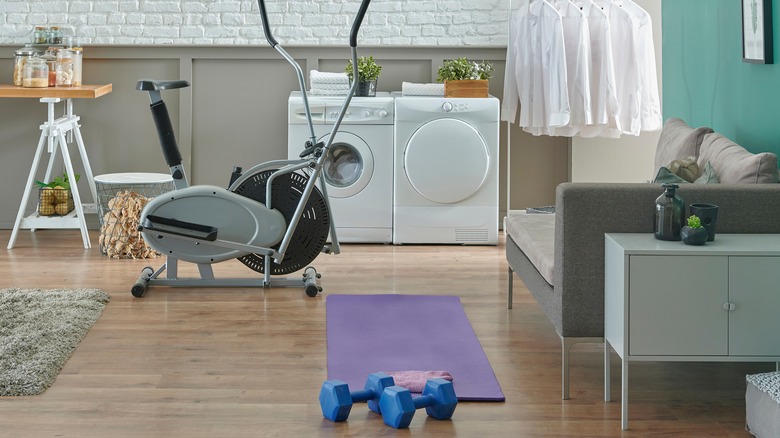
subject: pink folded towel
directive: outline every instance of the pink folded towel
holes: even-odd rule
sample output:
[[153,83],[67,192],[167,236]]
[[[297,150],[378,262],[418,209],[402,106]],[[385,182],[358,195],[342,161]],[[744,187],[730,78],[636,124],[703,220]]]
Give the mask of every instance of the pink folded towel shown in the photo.
[[407,388],[414,393],[422,393],[426,383],[429,379],[438,378],[442,378],[449,381],[453,380],[452,375],[446,371],[411,371],[383,371],[387,374],[393,377],[395,385]]

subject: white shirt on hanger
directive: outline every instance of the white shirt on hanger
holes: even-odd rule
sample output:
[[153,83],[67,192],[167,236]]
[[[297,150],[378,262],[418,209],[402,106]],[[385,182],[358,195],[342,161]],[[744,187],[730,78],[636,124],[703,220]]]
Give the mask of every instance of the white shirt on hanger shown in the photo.
[[625,0],[622,7],[634,16],[638,25],[636,32],[636,45],[639,64],[639,72],[641,80],[640,108],[641,126],[641,131],[656,131],[662,129],[662,119],[655,59],[655,51],[653,39],[652,19],[649,13],[633,1]]
[[590,76],[591,69],[590,64],[591,48],[588,21],[582,10],[570,0],[553,0],[549,2],[557,9],[561,16],[563,25],[567,74],[567,87],[570,110],[570,120],[566,126],[550,128],[548,133],[551,135],[573,137],[585,126],[592,123]]
[[505,68],[504,87],[504,96],[502,104],[501,119],[513,123],[517,120],[518,102],[522,85],[520,72],[528,68],[523,65],[530,57],[528,41],[528,23],[529,3],[525,0],[510,17],[509,30],[509,36]]
[[568,124],[570,117],[570,110],[567,87],[567,78],[565,48],[562,18],[556,9],[546,0],[535,0],[530,3],[528,19],[529,25],[529,39],[531,51],[530,63],[531,79],[530,101],[524,102],[522,88],[520,99],[520,124],[528,132],[534,134],[535,128],[559,127]]
[[636,31],[638,27],[638,20],[624,8],[610,0],[594,0],[597,5],[603,9],[609,19],[611,36],[617,96],[620,107],[620,124],[623,134],[634,135],[639,135],[641,128],[641,84],[640,71],[636,41]]
[[592,122],[581,129],[578,135],[587,138],[592,138],[598,136],[616,138],[620,137],[621,131],[619,120],[620,107],[618,103],[617,96],[609,19],[604,11],[591,0],[575,0],[574,3],[581,8],[588,21],[588,26],[590,33],[590,76],[591,110]]

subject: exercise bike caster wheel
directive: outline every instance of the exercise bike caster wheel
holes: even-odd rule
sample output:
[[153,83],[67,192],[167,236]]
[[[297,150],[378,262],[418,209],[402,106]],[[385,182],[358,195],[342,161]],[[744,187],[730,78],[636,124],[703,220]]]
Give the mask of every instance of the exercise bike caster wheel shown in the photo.
[[322,291],[322,287],[315,285],[307,285],[305,289],[305,292],[308,297],[315,297],[319,294],[318,293]]
[[318,293],[322,291],[322,287],[317,284],[317,280],[321,278],[321,274],[317,273],[316,269],[313,267],[308,267],[304,270],[303,277],[305,294],[310,297],[315,297]]
[[148,286],[149,281],[154,273],[154,269],[148,266],[143,268],[141,273],[135,283],[131,289],[131,294],[135,297],[139,298],[143,296]]

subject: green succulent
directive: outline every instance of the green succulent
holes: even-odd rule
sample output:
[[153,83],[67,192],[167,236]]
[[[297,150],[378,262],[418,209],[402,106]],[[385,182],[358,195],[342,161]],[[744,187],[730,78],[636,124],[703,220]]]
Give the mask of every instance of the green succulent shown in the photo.
[[[376,63],[372,56],[367,57],[359,57],[357,62],[358,72],[358,80],[362,82],[374,81],[378,79],[381,73],[382,67]],[[348,60],[348,62],[345,71],[351,82],[353,79],[353,67],[352,60]]]
[[438,70],[437,79],[438,82],[443,82],[446,80],[487,80],[491,78],[494,70],[492,63],[485,61],[480,62],[470,61],[464,57],[451,60],[445,60],[443,64]]
[[702,228],[702,226],[701,221],[699,217],[695,215],[691,215],[687,220],[687,226],[691,228]]
[[[64,189],[70,189],[71,185],[68,177],[66,173],[61,176],[55,177],[51,182],[47,183],[37,180],[35,180],[35,183],[38,187],[43,188],[47,187],[51,188],[60,187]],[[76,182],[79,182],[80,174],[75,175]]]

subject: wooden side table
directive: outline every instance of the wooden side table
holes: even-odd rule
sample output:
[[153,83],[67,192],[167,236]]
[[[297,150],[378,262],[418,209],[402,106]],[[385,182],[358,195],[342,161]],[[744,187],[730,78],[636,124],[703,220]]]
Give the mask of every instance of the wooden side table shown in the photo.
[[[112,92],[112,84],[98,85],[85,85],[78,87],[25,88],[11,85],[0,85],[0,98],[37,98],[43,103],[47,104],[48,114],[47,120],[40,127],[41,133],[17,216],[7,248],[13,249],[19,228],[35,230],[37,228],[80,228],[85,249],[90,248],[90,243],[84,213],[96,213],[95,203],[84,205],[75,182],[71,188],[75,210],[67,215],[55,217],[40,216],[37,212],[25,217],[25,211],[32,192],[36,173],[41,163],[45,144],[50,154],[44,180],[49,181],[52,176],[53,167],[58,151],[62,154],[64,164],[69,181],[76,181],[66,135],[72,132],[76,140],[79,155],[83,164],[86,179],[95,201],[97,197],[94,180],[79,126],[80,117],[73,113],[73,99],[94,99]],[[56,103],[60,103],[65,100],[65,115],[55,119],[54,112]]]

